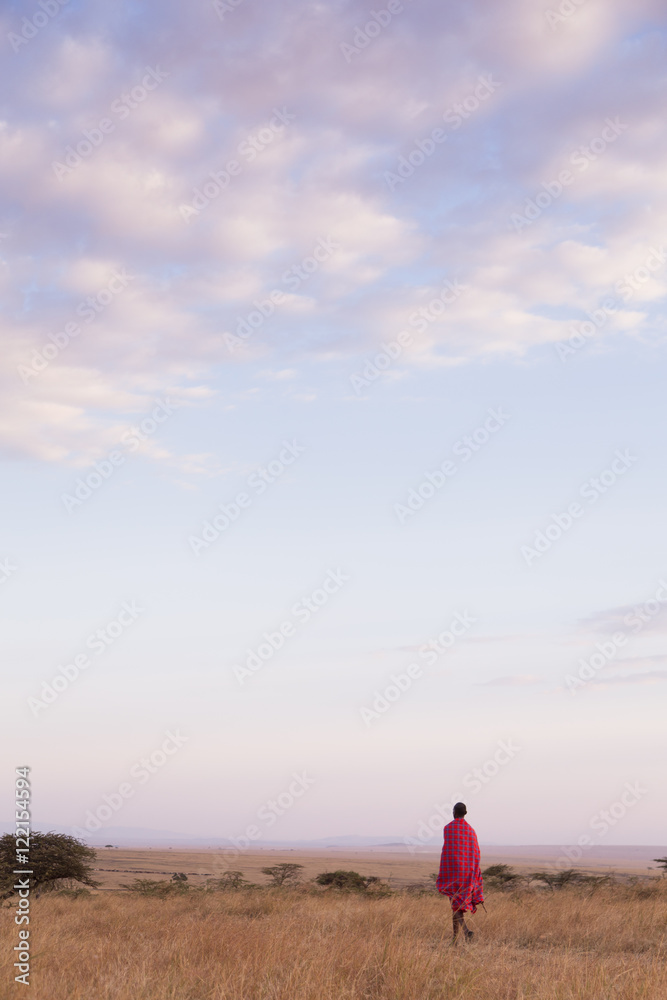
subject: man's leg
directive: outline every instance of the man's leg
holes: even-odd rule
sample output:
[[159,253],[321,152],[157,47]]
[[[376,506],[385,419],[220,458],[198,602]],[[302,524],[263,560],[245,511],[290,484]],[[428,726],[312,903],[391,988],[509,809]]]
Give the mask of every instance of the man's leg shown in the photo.
[[456,941],[459,931],[463,929],[465,940],[470,940],[474,935],[472,931],[467,926],[465,922],[463,910],[453,910],[453,940]]

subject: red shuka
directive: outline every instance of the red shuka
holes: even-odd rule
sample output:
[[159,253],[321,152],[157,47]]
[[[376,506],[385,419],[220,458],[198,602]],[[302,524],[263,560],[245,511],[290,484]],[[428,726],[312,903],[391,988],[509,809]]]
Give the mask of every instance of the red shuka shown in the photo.
[[446,895],[451,899],[452,909],[475,912],[478,904],[483,903],[483,886],[480,865],[480,851],[476,833],[464,818],[456,818],[444,827],[444,840],[436,886],[439,892]]

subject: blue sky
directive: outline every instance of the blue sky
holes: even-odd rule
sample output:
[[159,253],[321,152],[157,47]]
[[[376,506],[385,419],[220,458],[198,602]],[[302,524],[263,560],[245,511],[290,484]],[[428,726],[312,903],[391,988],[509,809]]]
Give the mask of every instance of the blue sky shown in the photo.
[[[246,0],[228,12],[220,4],[67,5],[21,43],[34,10],[14,3],[1,16],[15,99],[2,110],[3,402],[0,406],[0,446],[4,455],[0,601],[11,752],[33,768],[36,818],[79,828],[145,757],[160,762],[106,822],[205,837],[241,836],[265,804],[305,772],[313,781],[258,838],[287,840],[349,833],[412,836],[440,804],[461,793],[484,843],[575,843],[632,783],[643,791],[618,809],[598,843],[659,843],[665,821],[660,777],[667,654],[667,567],[663,554],[665,325],[664,13],[659,4],[588,1],[567,18],[546,3],[407,4],[375,32],[364,4],[292,1],[269,7]],[[444,634],[447,648],[431,663],[424,649]],[[177,752],[160,751],[168,731],[184,735]],[[519,749],[498,766],[499,740]]]

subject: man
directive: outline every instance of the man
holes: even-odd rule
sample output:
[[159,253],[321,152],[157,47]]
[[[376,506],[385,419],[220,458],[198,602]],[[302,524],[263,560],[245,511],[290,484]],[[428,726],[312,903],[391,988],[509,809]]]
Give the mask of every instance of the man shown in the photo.
[[444,827],[444,840],[436,886],[439,892],[448,896],[451,900],[453,915],[453,940],[455,944],[461,928],[467,941],[473,938],[473,933],[467,926],[464,919],[464,914],[467,910],[475,914],[478,904],[483,904],[483,886],[480,865],[480,851],[476,833],[464,818],[467,813],[466,805],[458,801],[453,808],[453,821]]

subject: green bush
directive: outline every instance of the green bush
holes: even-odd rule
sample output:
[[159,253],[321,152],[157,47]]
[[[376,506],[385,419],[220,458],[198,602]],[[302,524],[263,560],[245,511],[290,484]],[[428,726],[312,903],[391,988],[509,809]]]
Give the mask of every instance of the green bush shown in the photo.
[[190,886],[181,880],[173,881],[165,881],[142,879],[136,879],[131,883],[127,884],[123,884],[122,888],[142,895],[163,898],[170,896],[187,894],[190,890]]
[[242,889],[255,888],[254,884],[247,881],[244,877],[243,872],[230,870],[224,873],[219,878],[213,879],[208,879],[206,883],[206,889],[213,891],[237,891]]
[[[99,884],[93,878],[92,862],[96,861],[96,852],[81,841],[66,834],[32,832],[30,836],[29,859],[29,868],[33,871],[29,877],[31,889],[45,891],[71,887],[77,882],[90,887],[95,887]],[[6,834],[0,837],[0,898],[6,898],[14,893],[13,885],[20,876],[13,874],[16,867],[16,841],[14,835]]]
[[435,888],[432,882],[430,883],[417,882],[408,884],[403,887],[403,891],[408,894],[416,896],[429,895],[433,895]]
[[353,891],[364,892],[370,889],[380,889],[382,885],[381,879],[375,876],[371,876],[365,877],[354,871],[336,870],[337,871],[321,873],[314,880],[317,884],[331,888],[346,891]]
[[485,887],[492,889],[505,890],[516,888],[522,882],[522,877],[517,873],[508,865],[499,863],[489,866],[482,871]]
[[557,872],[538,871],[526,876],[529,881],[540,882],[554,890],[575,886],[589,886],[593,888],[613,881],[609,875],[599,876],[589,875],[572,868]]

